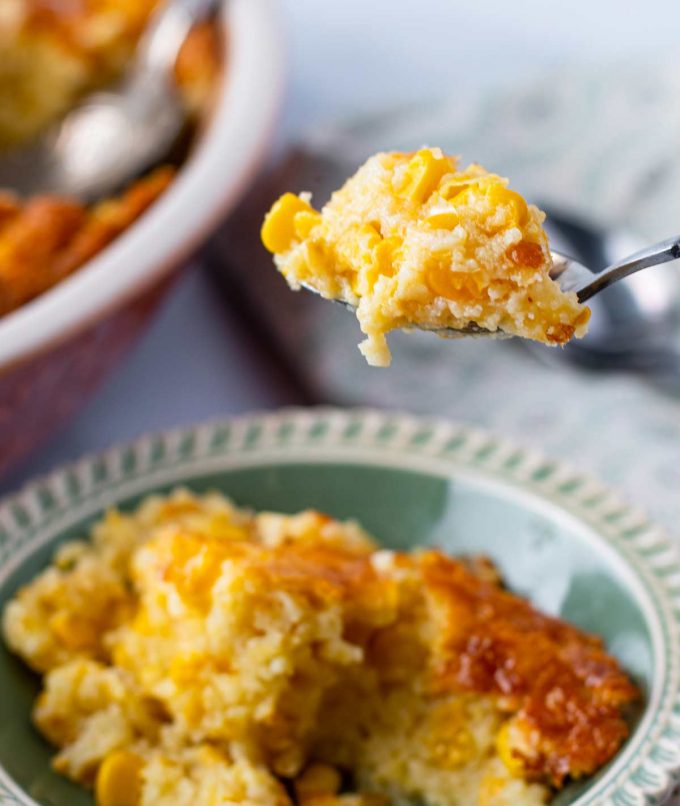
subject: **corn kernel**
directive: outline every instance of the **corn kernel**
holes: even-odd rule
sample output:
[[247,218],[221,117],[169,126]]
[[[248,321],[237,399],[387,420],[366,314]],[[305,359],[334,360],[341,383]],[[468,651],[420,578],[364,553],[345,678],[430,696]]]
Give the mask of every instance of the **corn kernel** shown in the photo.
[[380,241],[374,250],[375,262],[379,272],[384,275],[393,275],[395,268],[395,261],[398,256],[400,247],[402,246],[402,240],[396,236],[391,236]]
[[65,647],[73,651],[82,651],[96,648],[100,632],[93,623],[85,620],[80,616],[62,611],[57,613],[50,619],[49,626]]
[[390,236],[375,243],[370,251],[364,255],[366,265],[358,275],[353,285],[353,291],[361,296],[370,294],[378,280],[381,276],[393,276],[395,269],[395,259],[403,241],[396,236]]
[[141,798],[141,771],[143,764],[142,760],[136,754],[123,750],[118,750],[107,755],[100,767],[97,775],[95,790],[97,806],[138,806]]
[[528,221],[528,210],[527,205],[523,198],[517,193],[500,184],[495,183],[489,185],[486,189],[485,194],[491,205],[495,208],[502,205],[509,209],[510,222],[510,226],[522,226]]
[[270,252],[277,254],[288,250],[296,238],[295,223],[296,214],[303,212],[309,213],[314,212],[310,205],[298,196],[292,193],[284,193],[274,204],[265,217],[261,232],[261,241]]
[[212,516],[205,528],[208,535],[221,540],[226,540],[238,542],[248,540],[249,533],[246,527],[234,524],[226,513],[219,513]]
[[196,681],[201,664],[202,659],[199,654],[189,655],[190,656],[179,655],[173,658],[169,665],[168,674],[173,683],[180,688],[184,688]]
[[514,751],[510,736],[511,727],[510,722],[505,722],[501,727],[496,738],[496,745],[499,756],[512,776],[523,777],[525,770],[521,759],[518,754]]
[[449,158],[435,154],[432,150],[424,149],[415,154],[407,165],[405,182],[401,189],[401,193],[417,203],[423,203],[436,188],[443,176],[455,169],[455,165]]
[[477,752],[477,746],[474,738],[467,725],[468,719],[464,704],[458,700],[438,706],[428,717],[428,731],[425,742],[429,758],[435,765],[451,769],[461,766],[474,757]]
[[454,179],[450,179],[443,182],[439,187],[438,191],[442,198],[448,201],[452,200],[467,188],[467,186]]
[[460,223],[460,215],[452,208],[433,209],[427,216],[427,223],[434,228],[452,230]]
[[295,788],[296,794],[299,799],[307,798],[314,795],[324,795],[329,794],[334,795],[339,791],[341,783],[341,776],[337,769],[327,764],[320,763],[316,763],[309,766],[295,782]]
[[460,194],[466,190],[476,187],[484,181],[485,177],[468,175],[468,172],[465,171],[448,179],[444,179],[439,186],[438,191],[442,198],[448,201],[452,201]]
[[435,263],[428,270],[426,276],[427,282],[433,292],[439,296],[455,301],[470,301],[478,299],[483,286],[474,275],[464,272],[453,272],[447,264]]
[[294,225],[295,235],[297,239],[302,240],[308,237],[312,229],[321,222],[321,216],[319,212],[303,210],[295,214],[294,219]]
[[478,185],[469,185],[462,189],[454,196],[451,199],[452,208],[460,213],[463,208],[470,205],[478,199],[480,194],[480,190]]

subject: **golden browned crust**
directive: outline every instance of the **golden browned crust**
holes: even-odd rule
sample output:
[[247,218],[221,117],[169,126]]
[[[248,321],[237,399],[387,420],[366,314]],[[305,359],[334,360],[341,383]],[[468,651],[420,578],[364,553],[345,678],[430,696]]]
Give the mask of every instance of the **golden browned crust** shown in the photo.
[[23,203],[8,193],[0,194],[0,315],[10,312],[53,286],[99,252],[136,220],[169,185],[174,174],[174,168],[162,167],[133,185],[119,197],[105,201],[89,209],[74,201],[54,196],[37,196]]
[[[24,31],[49,33],[75,51],[96,55],[105,48],[110,49],[112,41],[124,43],[129,47],[133,46],[155,8],[161,4],[156,0],[81,0],[23,0],[22,27]],[[104,30],[105,36],[96,37],[97,29]]]
[[[123,69],[154,11],[164,3],[160,0],[37,0],[23,0],[22,10],[16,35],[23,37],[46,37],[83,62],[89,75],[88,86],[95,86],[107,81]],[[210,20],[196,25],[189,34],[180,51],[175,69],[175,78],[193,111],[197,102],[206,100],[222,64],[222,45],[217,26]]]
[[[561,786],[566,778],[590,774],[610,760],[628,734],[623,708],[637,698],[637,691],[616,660],[605,651],[602,640],[560,620],[537,612],[528,601],[503,589],[496,568],[485,558],[458,560],[433,550],[411,555],[397,552],[392,558],[396,568],[416,576],[424,594],[432,636],[427,688],[436,697],[463,691],[493,695],[525,737],[527,747],[513,745],[512,751],[526,777]],[[369,611],[387,608],[395,601],[394,580],[376,573],[371,551],[351,551],[337,546],[296,544],[265,548],[246,543],[199,539],[194,546],[190,534],[178,539],[161,572],[186,597],[193,598],[207,610],[206,593],[215,581],[204,574],[218,575],[223,559],[235,560],[251,579],[271,590],[280,590],[303,595],[317,607],[332,602],[342,603],[351,633],[354,613],[360,622],[370,622]],[[384,666],[379,656],[389,650],[377,632],[371,640],[382,647],[373,660]],[[202,563],[195,562],[199,543]]]
[[534,776],[547,778],[559,786],[568,775],[576,777],[591,773],[612,757],[628,733],[621,707],[636,699],[637,691],[615,659],[606,653],[601,640],[557,619],[539,613],[526,601],[471,573],[459,562],[433,551],[421,555],[420,562],[425,586],[436,614],[439,632],[433,658],[433,685],[437,691],[460,689],[493,694],[502,699],[504,707],[515,713],[524,734],[530,737],[526,754],[512,751],[520,756],[523,768]]
[[[88,62],[94,85],[106,81],[112,72],[121,68],[131,52],[156,8],[163,4],[157,0],[84,0],[24,0],[25,6],[21,29],[25,35],[47,35],[71,53]],[[193,108],[195,99],[205,100],[221,67],[222,59],[222,47],[218,30],[214,22],[206,21],[196,25],[189,34],[181,49],[175,68],[175,78],[182,91],[189,94],[189,102]],[[96,35],[104,29],[106,36]]]

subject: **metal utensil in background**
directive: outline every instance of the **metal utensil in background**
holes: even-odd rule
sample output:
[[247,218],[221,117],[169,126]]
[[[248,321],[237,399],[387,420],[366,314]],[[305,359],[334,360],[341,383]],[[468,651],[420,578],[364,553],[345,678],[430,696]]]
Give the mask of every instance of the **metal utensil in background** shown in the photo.
[[[630,277],[609,287],[605,292],[589,300],[592,314],[587,337],[573,341],[560,351],[528,342],[527,346],[539,357],[554,362],[566,361],[589,368],[607,371],[630,371],[666,375],[676,373],[680,379],[680,348],[678,340],[680,329],[680,272],[655,269]],[[642,244],[638,238],[623,230],[605,231],[578,217],[546,205],[541,205],[547,214],[546,226],[554,248],[597,270],[612,264],[622,256],[640,248]]]
[[[516,340],[517,349],[525,349],[544,363],[559,364],[569,363],[588,369],[639,373],[674,393],[680,391],[680,267],[674,266],[650,269],[618,282],[588,302],[593,312],[589,333],[584,339],[573,341],[564,348],[552,348],[527,340]],[[220,264],[226,261],[217,255],[211,262],[215,272],[229,274],[231,282],[238,283],[246,296],[255,295],[253,310],[260,310],[266,328],[281,325],[274,338],[280,341],[297,328],[317,332],[313,323],[315,302],[306,295],[289,294],[283,280],[273,269],[270,256],[259,244],[259,229],[263,217],[274,199],[286,190],[311,191],[316,205],[324,204],[333,190],[355,171],[364,155],[348,158],[341,149],[313,149],[303,145],[289,152],[276,168],[263,173],[221,235],[218,251],[230,255],[230,270]],[[625,231],[600,229],[539,199],[539,205],[549,213],[546,225],[554,248],[598,270],[641,248],[644,242]],[[296,364],[300,355],[294,355],[291,360]]]
[[0,157],[0,186],[10,188],[22,195],[46,192],[70,196],[89,202],[108,196],[163,159],[177,140],[186,122],[185,111],[172,79],[172,72],[178,53],[192,26],[216,11],[218,0],[170,0],[151,22],[140,42],[130,72],[116,89],[90,94],[61,121],[25,147],[13,150]]

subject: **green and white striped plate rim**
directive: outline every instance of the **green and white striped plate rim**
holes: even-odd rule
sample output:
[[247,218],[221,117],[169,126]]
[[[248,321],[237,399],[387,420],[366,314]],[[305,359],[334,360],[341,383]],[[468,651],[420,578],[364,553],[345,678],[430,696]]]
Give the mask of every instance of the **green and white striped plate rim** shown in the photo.
[[[442,421],[389,412],[321,408],[288,410],[215,422],[150,436],[79,461],[34,482],[0,504],[0,595],[9,587],[36,553],[47,552],[55,541],[83,529],[109,505],[132,502],[149,493],[179,485],[229,488],[231,478],[251,504],[265,487],[273,492],[265,504],[302,487],[325,490],[323,503],[337,501],[338,514],[343,514],[358,494],[351,479],[361,470],[372,475],[357,481],[365,495],[367,485],[381,492],[381,474],[405,472],[385,479],[386,499],[399,508],[401,494],[419,478],[460,484],[464,501],[483,494],[489,502],[499,489],[518,512],[526,505],[545,509],[547,520],[563,520],[567,531],[574,525],[592,535],[593,555],[602,548],[623,569],[651,637],[652,668],[644,711],[628,743],[602,775],[562,803],[633,805],[664,802],[680,778],[680,564],[677,548],[658,527],[597,481],[569,467],[487,433]],[[0,806],[14,806],[41,803],[71,803],[31,789],[31,795],[8,773],[7,745],[0,742]],[[12,691],[1,691],[0,698],[12,699]],[[356,468],[338,477],[342,467]],[[0,727],[0,732],[12,732],[12,726]],[[337,484],[322,479],[339,478]],[[45,758],[34,762],[46,766]]]

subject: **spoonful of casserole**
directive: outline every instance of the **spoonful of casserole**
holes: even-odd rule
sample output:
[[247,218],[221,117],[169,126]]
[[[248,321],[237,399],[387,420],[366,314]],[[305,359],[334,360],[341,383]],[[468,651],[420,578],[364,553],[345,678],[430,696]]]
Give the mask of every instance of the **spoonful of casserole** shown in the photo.
[[546,215],[507,186],[507,180],[474,163],[460,170],[456,157],[447,156],[438,148],[426,148],[414,153],[380,153],[370,158],[332,197],[319,213],[311,207],[309,194],[285,194],[275,202],[262,224],[262,241],[292,289],[304,288],[354,309],[365,337],[359,348],[371,366],[389,366],[391,357],[385,334],[394,329],[424,329],[446,337],[468,336],[523,337],[558,346],[585,334],[591,311],[582,303],[609,284],[640,269],[680,257],[680,237],[656,245],[598,273],[550,250],[543,224]]

